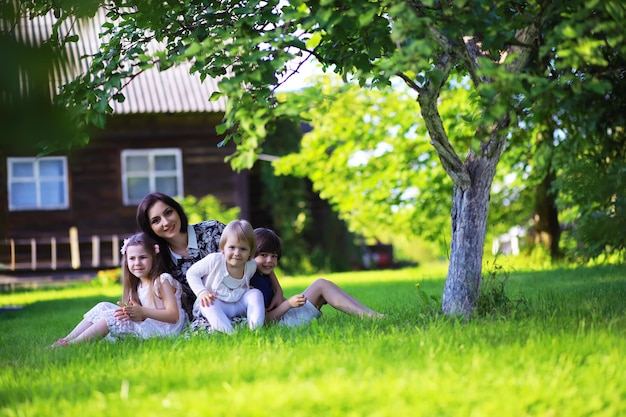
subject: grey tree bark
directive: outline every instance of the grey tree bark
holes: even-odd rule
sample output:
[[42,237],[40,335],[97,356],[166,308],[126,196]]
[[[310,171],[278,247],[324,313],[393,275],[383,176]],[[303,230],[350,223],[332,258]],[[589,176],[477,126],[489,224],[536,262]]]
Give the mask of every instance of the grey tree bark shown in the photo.
[[[464,65],[475,87],[492,81],[480,73],[479,58],[489,55],[480,48],[480,41],[477,37],[469,36],[458,39],[451,39],[431,28],[432,35],[443,49],[433,72],[437,74],[421,86],[412,85],[417,89],[421,111],[433,145],[439,156],[442,165],[454,183],[451,215],[452,233],[449,267],[443,294],[442,310],[445,314],[469,317],[474,310],[480,293],[483,253],[486,231],[491,186],[506,141],[512,108],[489,126],[480,128],[475,134],[480,143],[479,154],[471,148],[465,161],[460,158],[450,142],[438,111],[438,102],[441,90],[455,65]],[[518,44],[509,47],[496,58],[499,65],[510,74],[519,74],[524,68],[537,41],[538,31],[534,25],[517,32]],[[507,60],[510,54],[513,58]]]

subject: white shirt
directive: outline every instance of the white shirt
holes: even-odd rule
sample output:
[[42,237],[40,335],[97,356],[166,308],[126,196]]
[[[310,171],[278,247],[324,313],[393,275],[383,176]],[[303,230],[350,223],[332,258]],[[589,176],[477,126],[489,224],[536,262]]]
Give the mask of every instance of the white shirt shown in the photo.
[[217,253],[211,253],[190,267],[186,275],[189,286],[197,297],[206,291],[210,291],[216,294],[217,298],[225,302],[237,302],[245,292],[250,289],[250,280],[256,271],[256,261],[252,259],[246,262],[244,269],[244,276],[240,279],[235,278],[230,276],[227,269],[225,255],[220,252]]
[[[197,236],[193,225],[188,224],[188,228],[187,233],[188,237],[187,250],[192,249],[198,249]],[[176,253],[168,246],[169,251],[173,262],[176,264],[178,260],[183,258],[183,256]]]

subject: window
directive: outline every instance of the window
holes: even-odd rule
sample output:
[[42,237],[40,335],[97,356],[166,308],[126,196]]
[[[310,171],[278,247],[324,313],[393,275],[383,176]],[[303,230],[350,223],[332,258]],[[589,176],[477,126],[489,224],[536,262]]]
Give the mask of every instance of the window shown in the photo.
[[8,180],[9,210],[13,211],[24,210],[48,210],[67,209],[69,205],[67,169],[67,158],[63,156],[57,157],[43,157],[39,158],[29,157],[7,158]]
[[137,205],[145,195],[151,192],[162,192],[172,196],[182,196],[182,159],[180,149],[170,149],[130,150],[124,150],[121,155],[123,200],[125,205]]

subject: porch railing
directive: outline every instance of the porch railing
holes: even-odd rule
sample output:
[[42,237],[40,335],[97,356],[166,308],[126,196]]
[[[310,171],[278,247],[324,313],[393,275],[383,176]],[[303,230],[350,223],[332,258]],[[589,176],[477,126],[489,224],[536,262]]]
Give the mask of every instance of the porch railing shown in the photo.
[[80,236],[76,227],[71,227],[67,236],[54,236],[45,238],[7,239],[0,241],[0,273],[2,269],[14,271],[23,270],[51,270],[64,269],[99,268],[116,267],[120,265],[120,243],[125,236],[111,235],[104,235]]

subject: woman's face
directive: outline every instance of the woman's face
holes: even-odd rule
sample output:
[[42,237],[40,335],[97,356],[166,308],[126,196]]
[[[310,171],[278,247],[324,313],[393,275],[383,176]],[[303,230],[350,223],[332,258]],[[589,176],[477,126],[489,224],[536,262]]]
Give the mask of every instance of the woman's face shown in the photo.
[[180,217],[175,209],[161,201],[157,201],[147,212],[151,228],[156,235],[168,241],[181,233],[181,221]]

